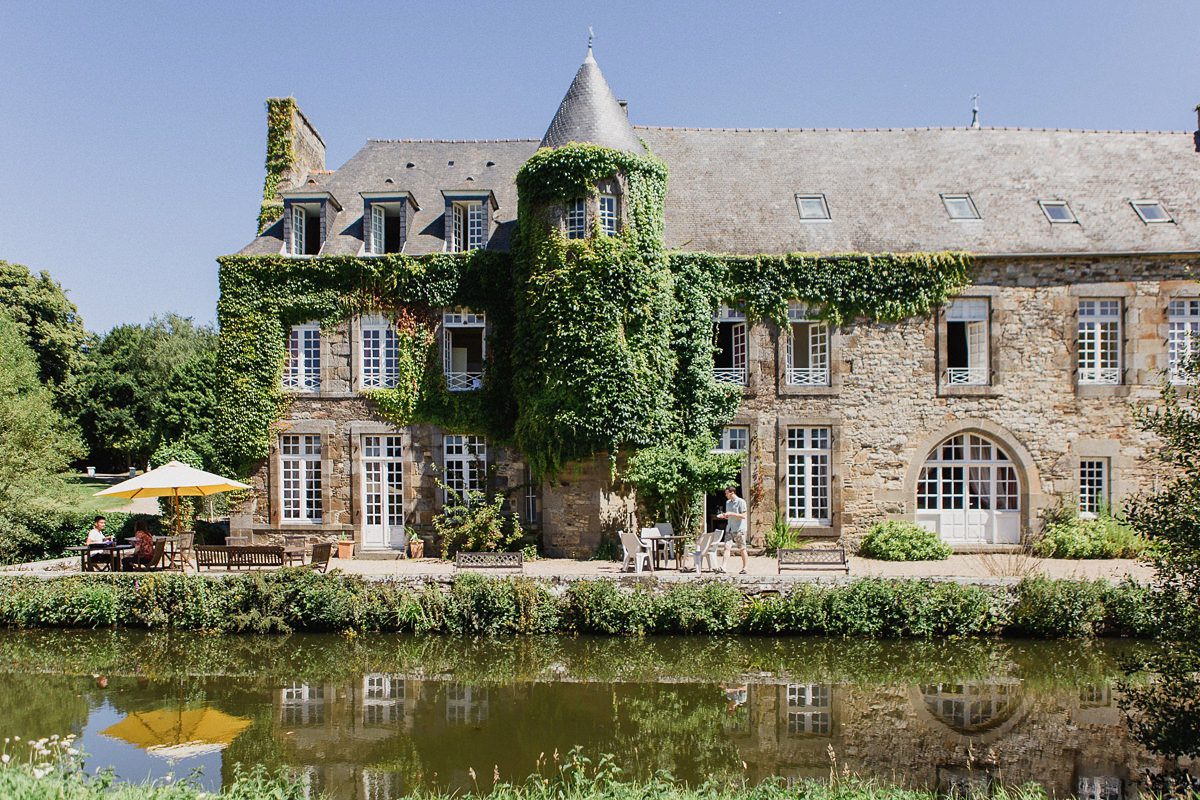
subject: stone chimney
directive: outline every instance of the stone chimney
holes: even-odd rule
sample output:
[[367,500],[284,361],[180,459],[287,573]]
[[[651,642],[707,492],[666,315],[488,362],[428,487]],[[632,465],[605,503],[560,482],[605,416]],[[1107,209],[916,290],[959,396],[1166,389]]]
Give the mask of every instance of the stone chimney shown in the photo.
[[264,184],[263,199],[258,222],[258,230],[260,234],[282,215],[283,207],[279,192],[300,186],[310,172],[325,171],[326,144],[292,97],[282,98],[268,98],[266,102],[268,127],[267,138],[266,173]]

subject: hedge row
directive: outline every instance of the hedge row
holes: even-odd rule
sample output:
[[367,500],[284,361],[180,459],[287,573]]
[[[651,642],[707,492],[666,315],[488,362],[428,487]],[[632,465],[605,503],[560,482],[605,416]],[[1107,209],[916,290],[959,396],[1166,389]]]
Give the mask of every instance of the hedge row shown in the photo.
[[493,635],[542,634],[658,635],[663,634],[836,635],[886,638],[944,636],[1084,637],[1093,636],[1152,636],[1159,630],[1151,609],[1151,591],[1141,585],[1029,578],[1014,587],[985,587],[918,581],[859,580],[843,585],[799,584],[783,595],[746,596],[734,583],[714,582],[628,587],[607,581],[580,581],[556,595],[549,584],[527,578],[496,579],[474,575],[458,576],[448,591],[433,582],[418,588],[395,581],[370,581],[339,573],[322,575],[299,568],[226,577],[188,576],[175,574],[76,576],[47,580],[23,576],[0,578],[0,625],[15,627],[105,628],[114,627],[223,632],[288,633],[298,631],[404,632]]

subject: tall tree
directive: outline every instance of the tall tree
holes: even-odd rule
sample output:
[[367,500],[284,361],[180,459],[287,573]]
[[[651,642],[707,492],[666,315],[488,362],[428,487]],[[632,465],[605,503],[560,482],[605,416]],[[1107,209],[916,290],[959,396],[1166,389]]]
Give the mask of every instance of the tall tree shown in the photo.
[[76,431],[54,407],[52,394],[39,380],[38,361],[25,340],[25,333],[20,326],[4,314],[0,314],[0,513],[25,507],[58,492],[63,486],[61,475],[72,460],[84,452]]
[[[192,319],[169,313],[163,318],[154,317],[146,326],[120,325],[96,340],[89,353],[89,362],[71,390],[73,411],[84,433],[93,461],[102,467],[122,469],[143,464],[160,444],[211,428],[211,401],[204,400],[205,387],[188,387],[188,380],[212,381],[204,375],[204,359],[215,352],[216,336],[211,327],[194,325]],[[191,417],[189,411],[208,416]],[[201,452],[204,446],[188,445]]]
[[56,388],[64,386],[78,367],[87,335],[76,307],[67,297],[64,289],[45,272],[35,275],[25,266],[0,260],[0,305],[17,325],[23,337],[35,354],[39,378],[43,383]]

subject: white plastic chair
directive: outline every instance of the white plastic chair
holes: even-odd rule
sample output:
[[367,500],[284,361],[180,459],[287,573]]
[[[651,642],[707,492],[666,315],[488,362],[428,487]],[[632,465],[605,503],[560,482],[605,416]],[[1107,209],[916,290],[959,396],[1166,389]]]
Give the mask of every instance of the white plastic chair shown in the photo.
[[[659,535],[668,537],[674,536],[673,525],[669,522],[664,521],[655,523],[655,528],[659,531]],[[672,540],[666,541],[667,549],[667,558],[675,558],[674,548],[676,543]]]
[[694,564],[694,569],[698,574],[702,568],[702,562],[707,562],[709,570],[715,571],[717,566],[716,559],[716,554],[714,545],[715,533],[710,532],[701,534],[698,538],[696,548],[692,553]]
[[649,571],[653,571],[650,552],[644,543],[634,534],[628,531],[621,531],[620,537],[624,550],[624,560],[621,571],[625,571],[633,560],[636,573],[641,573],[643,562]]

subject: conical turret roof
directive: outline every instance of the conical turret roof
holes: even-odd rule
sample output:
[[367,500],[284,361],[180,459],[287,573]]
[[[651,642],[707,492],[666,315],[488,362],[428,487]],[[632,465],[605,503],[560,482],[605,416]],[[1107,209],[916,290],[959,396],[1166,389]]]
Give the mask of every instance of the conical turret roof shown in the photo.
[[558,147],[571,142],[597,144],[606,147],[641,154],[645,152],[644,148],[629,122],[627,116],[602,75],[589,47],[587,56],[577,73],[545,135],[540,143],[540,147]]

